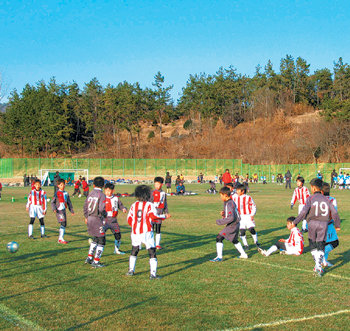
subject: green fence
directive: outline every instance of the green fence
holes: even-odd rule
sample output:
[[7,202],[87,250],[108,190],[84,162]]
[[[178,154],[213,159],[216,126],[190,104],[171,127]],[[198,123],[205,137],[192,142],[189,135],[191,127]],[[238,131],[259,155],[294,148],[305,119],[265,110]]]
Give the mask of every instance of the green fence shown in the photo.
[[271,181],[273,176],[277,176],[278,173],[285,174],[287,170],[290,170],[294,179],[299,174],[303,176],[308,180],[312,178],[316,175],[317,171],[321,171],[328,180],[333,169],[339,170],[339,168],[350,168],[350,163],[299,164],[279,165],[253,165],[242,163],[241,159],[84,159],[44,158],[15,158],[11,159],[0,159],[0,178],[6,178],[21,177],[25,174],[29,175],[33,174],[38,175],[40,169],[88,169],[90,176],[100,175],[116,177],[152,177],[158,175],[164,176],[167,170],[173,175],[183,174],[185,176],[195,177],[201,172],[206,176],[211,176],[220,175],[227,167],[232,174],[238,173],[244,176],[248,173],[251,178],[256,173],[260,179],[261,176],[266,176],[267,181]]

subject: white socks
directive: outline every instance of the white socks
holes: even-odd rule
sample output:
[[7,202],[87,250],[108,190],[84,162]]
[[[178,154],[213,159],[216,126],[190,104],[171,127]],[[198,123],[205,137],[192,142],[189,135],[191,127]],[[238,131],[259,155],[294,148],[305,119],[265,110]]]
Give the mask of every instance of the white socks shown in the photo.
[[160,246],[161,236],[161,234],[156,234],[156,246]]
[[44,236],[45,232],[45,226],[41,226],[40,228],[41,232],[41,236]]
[[223,246],[224,246],[222,242],[217,242],[216,245],[217,253],[217,257],[221,259],[222,259],[223,255]]
[[156,276],[157,272],[157,258],[150,258],[150,273],[152,276]]
[[246,236],[240,236],[240,237],[242,241],[244,246],[248,246],[248,244]]
[[302,230],[306,230],[306,226],[307,222],[308,221],[304,220],[302,222]]
[[257,238],[257,234],[252,234],[252,238],[253,238],[255,244],[257,244],[258,240]]
[[234,245],[239,252],[242,256],[247,256],[247,255],[244,250],[240,242],[236,243],[238,244],[234,244]]
[[33,232],[33,226],[34,225],[30,224],[28,226],[28,235],[29,237],[32,236]]
[[275,245],[271,246],[266,252],[266,256],[268,256],[277,251],[278,249],[279,248]]
[[64,227],[60,227],[59,232],[59,240],[64,240],[65,228]]
[[97,243],[93,242],[90,244],[90,246],[88,256],[88,257],[92,259],[94,255],[95,250],[97,246]]
[[132,255],[131,255],[129,259],[129,271],[131,271],[135,272],[135,269],[137,257]]
[[101,245],[97,245],[95,256],[94,261],[95,263],[99,262],[103,252],[104,248],[105,247]]

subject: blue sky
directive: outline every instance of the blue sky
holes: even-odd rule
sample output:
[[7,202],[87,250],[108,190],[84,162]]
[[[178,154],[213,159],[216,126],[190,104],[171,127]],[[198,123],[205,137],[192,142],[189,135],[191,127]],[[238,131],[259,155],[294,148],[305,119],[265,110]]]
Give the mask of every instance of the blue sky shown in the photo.
[[349,62],[350,46],[350,1],[289,1],[285,0],[275,1],[224,1],[179,1],[173,0],[135,1],[48,1],[0,1],[0,70],[5,84],[9,86],[9,92],[15,88],[21,91],[26,83],[33,84],[42,79],[46,81],[55,75],[57,82],[70,82],[74,80],[81,86],[96,76],[102,84],[116,84],[121,81],[140,82],[143,87],[150,87],[156,72],[160,71],[165,77],[167,85],[174,84],[173,99],[177,99],[190,74],[203,72],[215,73],[220,66],[227,67],[232,64],[242,74],[253,75],[257,64],[264,66],[269,58],[278,72],[279,60],[287,54],[306,59],[311,65],[311,71],[324,67],[333,68],[333,62],[342,56],[345,62]]

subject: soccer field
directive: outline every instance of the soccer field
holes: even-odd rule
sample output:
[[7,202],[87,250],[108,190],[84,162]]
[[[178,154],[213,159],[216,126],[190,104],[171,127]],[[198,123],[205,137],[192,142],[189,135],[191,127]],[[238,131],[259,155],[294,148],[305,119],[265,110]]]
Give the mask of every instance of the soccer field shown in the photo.
[[[114,255],[114,238],[110,232],[107,236],[107,243],[101,261],[108,266],[95,270],[84,264],[88,251],[88,236],[82,212],[84,198],[72,198],[76,216],[68,215],[68,225],[65,237],[69,245],[57,244],[59,226],[50,208],[45,219],[48,238],[41,240],[38,219],[34,225],[34,241],[27,240],[28,215],[25,209],[27,188],[3,188],[3,198],[0,202],[0,275],[1,281],[0,314],[0,329],[93,330],[177,329],[186,330],[208,329],[212,330],[223,329],[246,330],[252,329],[291,330],[342,330],[349,329],[350,303],[350,227],[348,221],[350,217],[349,191],[332,191],[331,195],[337,198],[342,225],[339,235],[340,245],[330,253],[330,261],[334,264],[321,279],[313,276],[313,261],[306,242],[306,253],[299,257],[276,254],[266,258],[259,254],[253,244],[251,236],[247,234],[250,247],[248,260],[235,259],[239,255],[231,243],[224,241],[224,262],[214,264],[208,260],[216,256],[215,239],[222,226],[217,226],[215,220],[220,217],[222,206],[219,195],[206,195],[207,184],[197,185],[193,184],[185,187],[200,194],[195,196],[168,196],[169,211],[172,217],[164,222],[162,229],[162,243],[164,249],[158,252],[158,273],[163,279],[150,281],[148,252],[143,248],[139,253],[134,277],[127,277],[129,253],[131,248],[129,227],[124,214],[119,214],[122,236],[121,250],[129,252],[125,255]],[[257,205],[256,223],[259,240],[263,248],[267,248],[281,237],[288,238],[289,234],[285,221],[288,216],[296,216],[297,208],[290,210],[292,191],[273,184],[263,185],[251,185],[251,194]],[[7,252],[6,245],[10,241],[17,241],[21,247],[15,255]],[[116,186],[116,193],[132,192],[135,186]],[[121,198],[125,206],[130,207],[135,198]],[[50,187],[48,197],[52,198],[53,191]],[[71,195],[74,188],[67,188]]]

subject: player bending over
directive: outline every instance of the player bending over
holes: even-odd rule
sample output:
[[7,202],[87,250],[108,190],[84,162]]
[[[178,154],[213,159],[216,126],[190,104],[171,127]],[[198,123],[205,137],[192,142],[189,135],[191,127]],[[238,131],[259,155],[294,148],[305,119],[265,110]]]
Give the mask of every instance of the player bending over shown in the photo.
[[251,234],[253,239],[256,246],[259,247],[258,239],[257,234],[255,227],[254,217],[256,213],[256,205],[253,200],[249,195],[246,195],[246,189],[245,185],[240,184],[237,186],[236,193],[232,197],[232,199],[236,205],[241,218],[240,223],[240,237],[243,243],[245,250],[249,249],[249,248],[246,236],[247,229]]
[[308,232],[309,244],[313,258],[315,262],[315,266],[314,271],[317,276],[321,277],[324,272],[322,266],[325,250],[325,242],[327,234],[328,223],[333,219],[334,220],[336,231],[340,230],[340,218],[334,206],[326,196],[322,195],[321,191],[323,184],[322,180],[318,178],[315,178],[310,181],[312,195],[306,199],[306,203],[304,207],[293,223],[296,225],[301,221],[306,218],[308,227]]
[[290,235],[288,239],[279,239],[277,243],[269,248],[268,250],[263,250],[259,247],[258,250],[261,254],[267,257],[268,256],[280,249],[280,254],[293,255],[299,255],[303,254],[304,242],[302,234],[298,228],[293,224],[295,217],[289,217],[287,220],[287,228],[291,231]]
[[154,240],[154,235],[151,222],[156,219],[165,219],[170,217],[170,215],[158,215],[153,203],[149,202],[151,195],[151,189],[146,185],[141,185],[136,187],[135,192],[135,196],[137,200],[130,208],[127,219],[130,226],[131,226],[132,230],[131,234],[132,248],[131,254],[129,260],[129,270],[126,276],[133,276],[135,272],[136,261],[140,245],[144,244],[149,253],[150,259],[150,279],[156,279],[160,278],[157,274],[157,263],[156,250]]
[[117,219],[118,209],[123,211],[125,214],[127,210],[121,201],[118,197],[114,195],[114,187],[115,187],[113,183],[106,183],[104,192],[106,196],[105,207],[107,215],[104,219],[104,227],[105,233],[109,228],[113,234],[115,238],[115,249],[114,254],[125,254],[125,252],[119,250],[121,243],[121,237],[120,228]]
[[[305,205],[306,201],[306,200],[310,195],[308,188],[303,185],[305,181],[303,177],[299,176],[296,181],[297,183],[297,188],[295,188],[291,201],[291,209],[292,209],[297,200],[299,202],[298,211],[299,215],[301,211]],[[302,230],[303,232],[307,232],[306,222],[305,218],[302,223]]]
[[[168,213],[167,197],[165,192],[161,190],[163,185],[164,179],[161,177],[155,177],[154,180],[154,185],[155,189],[152,192],[150,201],[153,203],[156,209],[157,214],[161,214],[160,215],[164,214],[169,216],[168,218],[171,216]],[[156,232],[155,240],[156,248],[159,250],[163,248],[160,246],[161,236],[161,229],[163,218],[158,218],[160,219],[156,219],[152,220],[152,226],[153,232]]]
[[104,186],[104,177],[96,177],[93,181],[94,188],[89,195],[85,201],[84,206],[84,210],[85,222],[87,225],[88,232],[91,237],[92,235],[92,241],[89,249],[88,256],[85,262],[86,264],[90,264],[94,268],[98,268],[106,266],[101,264],[100,260],[103,252],[106,241],[105,232],[103,223],[103,219],[108,215],[105,209],[106,203],[106,197],[102,190]]
[[40,224],[41,238],[46,237],[45,233],[45,229],[44,218],[46,214],[47,208],[46,193],[41,188],[41,181],[37,179],[34,183],[34,189],[32,189],[28,197],[26,208],[27,211],[29,212],[30,222],[28,226],[28,239],[34,239],[33,234],[33,226],[36,216],[39,220]]
[[[328,257],[329,253],[339,245],[339,242],[336,230],[334,224],[334,220],[332,219],[328,224],[327,232],[327,236],[326,240],[325,249],[324,259],[322,265],[324,267],[330,267],[334,265],[328,261]],[[329,184],[324,182],[322,188],[322,192],[324,196],[326,196],[333,205],[336,210],[338,210],[337,207],[337,202],[335,198],[330,196],[330,186]]]
[[220,198],[224,203],[224,209],[221,213],[222,219],[217,220],[216,223],[219,225],[226,225],[226,227],[217,235],[216,240],[217,257],[209,261],[212,262],[221,262],[223,257],[223,240],[225,239],[233,243],[236,248],[240,254],[239,258],[248,258],[248,256],[245,252],[240,242],[238,241],[240,224],[240,217],[235,203],[231,198],[230,188],[226,187],[222,187],[220,191]]
[[63,244],[67,244],[68,242],[64,240],[64,236],[67,225],[67,220],[66,209],[68,208],[70,212],[74,215],[73,205],[72,204],[68,192],[65,191],[65,180],[60,178],[57,182],[57,187],[58,189],[55,194],[51,202],[51,206],[53,211],[56,215],[57,220],[60,225],[58,243]]

